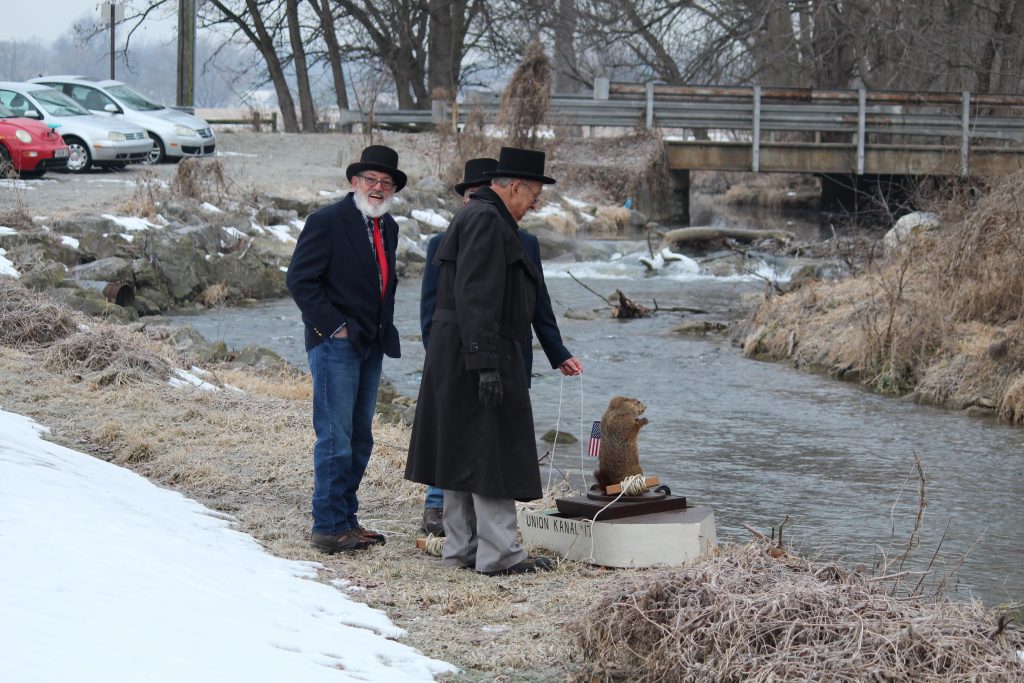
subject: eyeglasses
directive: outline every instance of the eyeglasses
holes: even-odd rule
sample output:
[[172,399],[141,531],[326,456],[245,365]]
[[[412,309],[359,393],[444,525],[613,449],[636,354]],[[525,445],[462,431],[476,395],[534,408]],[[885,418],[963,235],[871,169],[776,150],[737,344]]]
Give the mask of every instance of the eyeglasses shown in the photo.
[[543,187],[535,193],[527,184],[521,182],[519,187],[525,188],[531,195],[531,205],[536,203],[543,190]]
[[395,186],[394,182],[390,179],[379,179],[370,177],[365,175],[357,174],[356,176],[365,182],[369,188],[373,189],[374,186],[379,185],[381,189],[387,192],[393,190]]

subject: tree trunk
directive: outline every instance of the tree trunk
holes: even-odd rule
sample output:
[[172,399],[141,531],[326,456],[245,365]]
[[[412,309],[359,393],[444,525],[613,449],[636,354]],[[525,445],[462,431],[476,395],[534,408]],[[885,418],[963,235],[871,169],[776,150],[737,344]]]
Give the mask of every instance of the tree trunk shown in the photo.
[[317,117],[309,80],[307,62],[299,18],[298,8],[301,0],[286,0],[286,13],[289,37],[292,49],[293,60],[296,76],[302,121],[302,131],[309,133],[317,131]]
[[576,70],[576,57],[574,43],[577,20],[577,14],[575,0],[559,0],[558,13],[556,20],[553,50],[554,93],[574,93],[579,91],[579,83],[573,76]]
[[[340,47],[338,40],[329,0],[308,0],[319,18],[322,33],[327,49],[337,103],[340,115],[349,109],[349,105]],[[340,128],[346,132],[351,130],[351,124],[345,124]]]
[[676,244],[691,242],[705,242],[724,239],[728,238],[746,242],[752,242],[764,239],[772,239],[783,242],[790,242],[795,240],[795,234],[786,231],[742,229],[736,228],[691,227],[675,229],[664,233],[663,238],[665,242]]
[[265,61],[268,73],[276,93],[283,121],[285,132],[299,132],[298,120],[296,116],[294,102],[286,81],[283,67],[274,48],[274,38],[267,29],[259,8],[255,0],[245,0],[245,17],[226,6],[224,0],[208,0],[218,11],[239,29],[258,50]]

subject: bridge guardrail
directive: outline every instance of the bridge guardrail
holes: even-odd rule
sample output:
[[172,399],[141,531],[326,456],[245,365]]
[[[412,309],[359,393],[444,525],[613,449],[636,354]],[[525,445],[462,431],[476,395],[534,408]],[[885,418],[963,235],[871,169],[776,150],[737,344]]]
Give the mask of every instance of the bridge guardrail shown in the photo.
[[[553,125],[663,129],[690,131],[692,135],[747,142],[752,146],[752,171],[758,171],[760,144],[773,142],[775,135],[829,137],[828,144],[847,144],[857,149],[857,173],[863,173],[865,151],[876,146],[932,146],[960,153],[960,175],[968,175],[971,149],[1024,145],[1024,96],[959,93],[927,93],[888,91],[746,87],[688,86],[665,84],[612,83],[597,78],[593,95],[555,95],[550,98],[548,120]],[[487,123],[497,123],[500,105],[496,98],[458,103],[435,102],[432,110],[378,110],[371,113],[374,124],[424,127],[465,124],[471,112],[479,109]],[[342,112],[341,123],[366,122],[369,118],[360,112]]]

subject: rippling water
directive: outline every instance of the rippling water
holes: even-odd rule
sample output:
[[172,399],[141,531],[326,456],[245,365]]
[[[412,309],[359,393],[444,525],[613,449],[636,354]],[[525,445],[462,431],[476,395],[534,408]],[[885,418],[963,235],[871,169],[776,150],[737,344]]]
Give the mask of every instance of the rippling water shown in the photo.
[[[795,371],[784,365],[747,360],[725,340],[684,338],[672,332],[680,314],[666,313],[638,321],[572,320],[561,316],[567,309],[602,308],[604,303],[569,277],[570,272],[598,292],[609,295],[617,288],[644,305],[704,307],[723,317],[742,316],[741,296],[760,292],[764,281],[752,277],[716,278],[694,275],[682,267],[645,279],[631,244],[624,244],[623,257],[601,263],[545,264],[545,272],[566,344],[585,364],[583,381],[548,370],[542,351],[535,352],[533,403],[538,436],[555,427],[577,435],[602,414],[611,395],[625,394],[644,401],[651,422],[640,434],[641,461],[647,471],[692,502],[714,508],[721,542],[750,540],[744,523],[768,533],[788,516],[784,536],[806,553],[819,551],[870,566],[894,543],[890,558],[905,547],[919,506],[919,481],[911,469],[916,455],[924,463],[926,504],[920,541],[907,568],[923,569],[942,542],[927,585],[947,575],[956,595],[977,597],[992,605],[1024,598],[1024,431],[992,422],[872,394],[850,384]],[[170,318],[175,325],[191,324],[209,339],[222,339],[234,348],[254,343],[272,348],[296,364],[305,365],[299,311],[290,300],[252,308]],[[385,359],[384,371],[405,394],[416,395],[423,355],[418,328],[418,279],[400,283],[396,316],[403,343],[403,359]],[[554,455],[555,466],[579,479],[581,468],[589,480],[595,461],[581,455],[580,444],[559,445]]]

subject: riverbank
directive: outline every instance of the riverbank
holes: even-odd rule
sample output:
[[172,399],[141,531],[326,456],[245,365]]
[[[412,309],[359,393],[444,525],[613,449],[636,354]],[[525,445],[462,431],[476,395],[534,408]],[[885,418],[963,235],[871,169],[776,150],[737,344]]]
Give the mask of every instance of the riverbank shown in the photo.
[[[375,425],[376,449],[361,490],[364,522],[388,535],[388,544],[349,556],[324,556],[308,548],[311,431],[308,376],[283,371],[271,374],[222,365],[180,372],[185,363],[164,345],[164,331],[90,321],[0,278],[0,404],[6,410],[28,415],[49,427],[54,441],[131,469],[231,517],[275,556],[320,563],[321,581],[347,580],[350,596],[381,610],[409,634],[402,642],[463,668],[458,681],[642,680],[637,671],[671,671],[677,655],[646,640],[654,634],[623,622],[600,629],[598,617],[622,613],[624,596],[644,594],[643,609],[676,623],[673,639],[715,641],[718,627],[677,597],[707,590],[709,576],[745,583],[768,579],[782,595],[794,595],[798,584],[816,576],[814,606],[795,623],[813,622],[813,612],[846,601],[849,589],[877,595],[875,615],[861,626],[900,630],[909,617],[926,649],[899,648],[899,668],[883,671],[892,680],[918,681],[932,658],[916,659],[912,652],[949,653],[956,666],[983,666],[1000,681],[1024,674],[1014,649],[1024,647],[1016,630],[1003,628],[997,614],[972,606],[956,606],[940,595],[910,601],[911,617],[903,613],[889,621],[882,597],[892,585],[908,587],[898,576],[881,582],[837,565],[804,560],[770,542],[721,549],[720,555],[689,570],[611,570],[565,561],[552,573],[499,578],[448,569],[416,548],[423,489],[402,479],[409,429],[379,421]],[[781,678],[837,672],[829,658],[798,655],[789,645],[764,649],[765,641],[754,631],[730,643],[745,643],[742,657],[728,648],[707,650],[707,669],[694,669],[690,680],[719,680],[714,672],[749,672],[751,666],[773,670]],[[715,599],[735,598],[764,618],[740,620],[750,624],[795,620],[755,596],[742,597],[720,586]],[[641,669],[619,645],[630,642],[657,656]],[[968,633],[997,633],[1001,636],[980,639]],[[532,507],[549,507],[551,501],[536,501]],[[827,641],[812,640],[826,653]],[[848,639],[830,640],[836,648]]]
[[939,227],[908,232],[856,269],[852,276],[839,281],[813,281],[790,293],[767,298],[748,320],[740,339],[747,356],[788,362],[799,368],[861,383],[876,391],[1018,425],[1024,422],[1024,302],[1024,235],[1020,228],[1024,214],[1024,199],[1018,190],[1024,175],[1019,173],[979,192],[977,200],[968,195],[936,205]]

